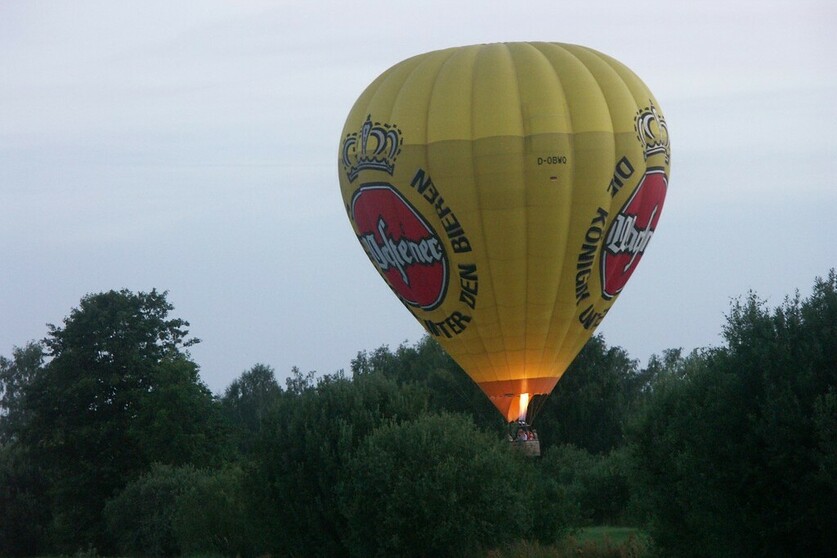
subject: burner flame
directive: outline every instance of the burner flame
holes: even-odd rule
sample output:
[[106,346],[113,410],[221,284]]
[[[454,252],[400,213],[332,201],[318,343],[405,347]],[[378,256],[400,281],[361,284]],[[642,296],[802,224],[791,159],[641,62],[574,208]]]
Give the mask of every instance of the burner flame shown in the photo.
[[529,392],[520,394],[519,411],[519,421],[525,422],[526,418],[530,396]]

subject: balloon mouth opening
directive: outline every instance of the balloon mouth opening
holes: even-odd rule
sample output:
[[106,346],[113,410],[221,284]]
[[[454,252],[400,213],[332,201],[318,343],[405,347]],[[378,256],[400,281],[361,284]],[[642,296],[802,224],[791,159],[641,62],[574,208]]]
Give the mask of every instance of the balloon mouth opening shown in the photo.
[[518,420],[525,423],[529,403],[530,395],[529,393],[521,393],[520,396],[519,403]]

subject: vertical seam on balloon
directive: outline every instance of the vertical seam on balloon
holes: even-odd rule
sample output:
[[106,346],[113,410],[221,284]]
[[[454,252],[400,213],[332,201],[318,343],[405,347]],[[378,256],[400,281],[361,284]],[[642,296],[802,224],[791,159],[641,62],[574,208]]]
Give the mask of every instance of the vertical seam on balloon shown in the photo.
[[[563,346],[566,342],[568,347],[575,347],[579,338],[587,336],[587,338],[582,346],[579,350],[568,362],[567,369],[571,364],[577,355],[583,348],[592,336],[592,334],[588,336],[585,329],[580,330],[573,336],[569,336],[571,329],[568,328],[562,341]],[[579,60],[579,64],[585,69],[598,88],[604,98],[604,92],[602,86],[587,66],[576,54],[571,52],[574,57]],[[612,118],[610,118],[610,108],[605,97],[603,105],[609,116],[607,121],[612,123]],[[615,150],[615,136],[614,139],[614,152]],[[596,257],[599,257],[597,250]],[[594,264],[593,269],[597,268]]]
[[[522,135],[520,139],[524,145],[524,152],[520,157],[520,171],[523,175],[518,177],[523,187],[517,196],[522,210],[522,219],[521,230],[523,243],[520,253],[512,255],[512,259],[524,253],[526,263],[522,268],[523,279],[522,284],[524,291],[522,307],[523,320],[522,327],[522,358],[516,359],[519,365],[523,365],[523,370],[519,372],[515,371],[515,375],[520,374],[524,380],[523,384],[528,384],[529,374],[527,359],[528,350],[527,343],[529,328],[528,291],[529,277],[529,235],[525,167],[525,149],[526,127],[522,102],[522,98],[516,58],[512,51],[512,46],[508,43],[502,43],[502,47],[509,64],[515,82],[514,87],[516,94],[515,102],[511,107],[517,106],[518,117]],[[523,385],[519,385],[517,395],[520,396],[523,392]],[[518,406],[518,416],[521,411]]]
[[[502,331],[502,320],[497,298],[497,282],[494,277],[494,271],[491,259],[488,255],[488,251],[486,248],[486,259],[489,269],[489,276],[491,276],[492,288],[494,295],[494,304],[496,324],[503,347],[503,354],[506,361],[506,370],[509,370],[509,363],[508,350],[505,336]],[[472,84],[471,94],[472,96],[471,134],[472,142],[476,142],[474,125],[476,120],[473,110],[474,105],[473,96],[476,89],[473,85],[473,79],[474,71],[478,64],[478,60],[485,55],[486,49],[480,48],[475,56],[471,74]],[[484,247],[489,245],[485,240],[485,224],[487,216],[482,210],[481,203],[480,188],[476,187],[477,196]],[[495,382],[500,380],[500,375],[498,369],[493,365],[494,355],[492,355],[492,359],[491,369]],[[474,171],[475,186],[479,175]],[[476,167],[475,160],[472,156],[472,162]]]
[[[584,69],[599,89],[603,102],[604,108],[610,116],[611,108],[607,101],[604,89],[598,80],[588,66],[573,49],[577,49],[587,54],[594,55],[595,51],[586,47],[574,46],[574,48],[565,48],[564,50],[579,62],[580,68]],[[585,344],[592,335],[592,331],[588,336],[586,328],[579,331],[574,335],[571,335],[572,328],[568,325],[564,332],[560,346],[568,349],[576,346],[579,339],[584,339]],[[614,154],[616,146],[616,140],[612,125],[612,116],[606,119],[610,126],[610,131],[614,144]],[[561,375],[567,371],[565,370],[584,346],[584,342],[576,351],[568,361],[566,366]],[[608,210],[610,213],[610,205],[608,205]]]
[[[404,84],[416,75],[424,65],[429,63],[429,59],[421,59],[421,57],[416,57],[413,59],[409,59],[402,62],[402,64],[414,59],[416,62],[404,77],[400,81],[397,92],[393,97],[392,101],[389,107],[386,121],[393,122],[393,117],[394,107],[398,104],[405,89]],[[424,147],[424,159],[429,167],[430,161],[428,154],[428,125],[427,127],[428,118],[425,116],[424,136],[421,143]],[[370,112],[369,107],[371,107],[378,92],[370,98],[366,111],[367,115]],[[429,115],[430,100],[429,96],[425,110]],[[425,330],[425,334],[428,334],[426,327],[422,326]],[[427,172],[431,174],[431,169],[428,167]],[[417,318],[414,313],[413,317]]]
[[[451,54],[439,67],[430,97],[432,102],[434,95],[434,91],[438,82],[438,76],[441,72],[443,68],[455,58],[457,54],[467,52],[459,50],[451,50]],[[469,142],[469,149],[473,150],[473,113],[469,119],[470,131],[470,138],[461,140]],[[475,337],[481,344],[483,348],[483,354],[490,354],[487,346],[482,336],[478,333]],[[481,211],[476,213],[480,215],[480,235],[483,240],[481,244],[485,246],[482,217]],[[475,205],[479,208],[479,198],[476,187],[474,191]],[[473,157],[471,157],[472,174],[476,186],[476,174],[474,171],[474,166]],[[428,114],[426,119],[429,125],[430,110],[431,101],[428,104],[427,108]],[[497,377],[495,368],[492,366],[489,367],[495,378]],[[468,105],[473,106],[473,86],[471,89],[472,102]],[[429,141],[425,141],[425,149],[429,148]],[[468,358],[472,358],[475,356],[468,352]],[[466,370],[465,374],[471,376]],[[429,162],[429,156],[425,157]],[[473,74],[473,63],[471,69]],[[493,280],[492,282],[492,292],[493,290]],[[427,129],[429,132],[429,126],[428,124]],[[495,315],[496,313],[496,304],[495,306]]]
[[[563,348],[567,335],[570,330],[570,324],[567,325],[562,334],[561,342],[558,346],[556,354],[563,353],[560,348]],[[574,157],[572,172],[572,182],[573,186],[577,185],[578,171],[578,164]],[[575,155],[576,147],[576,141],[574,124],[571,120],[570,129],[572,130],[573,152]],[[576,193],[574,187],[570,190],[570,209],[573,206]],[[562,50],[577,60],[579,64],[583,66],[580,60],[567,48],[561,46]],[[568,219],[566,224],[567,230],[567,238],[569,243],[572,219]],[[566,95],[564,95],[564,101],[567,106],[567,114],[572,120],[572,111],[570,110]],[[556,374],[559,380],[569,365],[570,360],[566,366]],[[563,80],[558,76],[562,85],[562,89],[566,91]],[[554,359],[552,365],[554,368],[557,364]],[[563,260],[561,264],[563,269],[565,263]],[[571,209],[569,215],[573,214]]]
[[[607,121],[610,125],[610,132],[613,143],[614,160],[610,163],[615,164],[617,148],[617,141],[616,132],[613,126],[613,120],[611,106],[608,101],[604,88],[594,73],[590,70],[586,64],[582,64],[598,87],[604,101],[604,106],[607,111],[608,115]],[[608,60],[604,58],[595,50],[585,47],[577,47],[584,50],[589,55],[599,60],[614,72],[621,83],[625,85],[626,89],[630,89],[612,67]],[[595,333],[595,329],[587,336],[586,329],[572,337],[574,346],[577,339],[586,336],[585,343],[581,345],[573,356],[573,360],[582,349],[586,343]],[[608,216],[612,215],[613,207],[613,197],[607,206],[608,210]],[[602,229],[607,230],[607,225],[612,219],[611,217]],[[600,248],[597,252],[597,257],[602,258]],[[593,268],[597,270],[600,264],[597,261]]]
[[[488,246],[485,236],[485,222],[487,217],[482,210],[479,182],[480,180],[473,155],[474,145],[477,140],[475,133],[474,93],[476,89],[473,84],[475,69],[478,65],[478,61],[485,52],[485,47],[473,47],[477,49],[471,67],[471,97],[470,138],[472,154],[471,162],[472,166],[472,174],[474,178],[474,190],[476,206],[480,224],[480,234],[483,246]],[[497,302],[497,282],[494,277],[491,260],[487,248],[485,260],[488,266],[488,272],[494,297],[493,303],[495,323],[501,332],[500,336],[503,346],[502,353],[506,361],[506,369],[509,369],[508,353],[505,336],[502,335],[502,327],[500,313]],[[488,351],[490,370],[495,382],[500,381],[500,377],[497,368],[494,364],[494,353]],[[484,339],[480,336],[483,345],[487,347]]]
[[[541,369],[560,377],[560,373],[553,372],[556,368],[556,360],[555,355],[559,354],[559,344],[548,358],[546,353],[550,336],[553,330],[554,319],[557,305],[560,299],[559,294],[562,287],[563,268],[569,250],[564,249],[562,254],[561,261],[557,263],[558,284],[554,294],[554,298],[545,336],[544,347],[540,360]],[[568,136],[573,143],[571,147],[574,152],[574,141],[572,114],[567,99],[566,88],[563,80],[555,65],[550,58],[544,51],[548,49],[568,51],[559,44],[555,43],[540,43],[534,47],[546,61],[561,89],[562,109],[568,121]],[[576,181],[577,165],[573,156],[571,166],[570,186],[574,185]],[[562,224],[564,237],[569,241],[570,219],[565,219]],[[569,186],[567,194],[570,208],[573,202],[574,188]]]
[[[568,190],[569,206],[572,207],[575,196],[575,189],[578,167],[575,155],[576,146],[575,141],[575,128],[572,121],[572,115],[567,98],[565,83],[554,64],[550,59],[550,65],[555,73],[556,78],[562,89],[562,95],[566,115],[569,120],[570,137],[572,142],[572,157],[571,186]],[[558,372],[558,358],[570,328],[568,323],[561,334],[560,342],[554,345],[555,349],[548,364],[551,369],[555,370],[555,374],[559,380],[565,371],[566,367]],[[549,43],[549,48],[560,51],[573,58],[583,67],[581,61],[564,45],[557,43]],[[557,294],[554,302],[547,333],[547,341],[553,332],[555,322],[554,318],[560,298]],[[571,237],[570,232],[572,221],[571,217],[565,221],[565,233],[568,243]],[[565,264],[565,259],[570,251],[566,249],[560,265],[559,275],[563,277],[563,271]],[[564,287],[560,282],[558,288],[559,293]]]
[[[546,373],[544,365],[544,358],[547,348],[547,342],[550,326],[552,322],[552,314],[550,314],[546,329],[541,337],[539,347],[532,347],[538,354],[534,362],[529,360],[528,340],[531,332],[526,332],[527,347],[526,360],[526,379],[542,378]],[[523,43],[526,49],[530,51],[534,57],[547,66],[557,78],[557,73],[547,57],[540,48],[540,44],[536,43]],[[524,157],[523,166],[525,178],[526,160],[527,153],[525,150],[529,143],[529,138],[533,137],[534,133],[531,129],[531,124],[523,120],[524,138]],[[527,390],[530,394],[530,402],[534,401],[534,391],[527,386]],[[528,303],[528,298],[529,282],[531,278],[527,278],[527,316],[530,306]],[[530,184],[529,187],[540,188],[542,184]],[[557,290],[549,295],[557,299]],[[529,201],[527,198],[527,209],[526,214],[529,215]],[[529,249],[527,245],[527,262],[530,258]],[[527,231],[529,231],[530,224],[527,221]],[[527,244],[531,238],[527,233]],[[560,273],[558,273],[558,280],[560,284]],[[526,322],[528,325],[529,321],[527,318]],[[521,117],[525,116],[521,112]],[[553,310],[555,304],[553,300]],[[538,231],[534,231],[536,235]],[[521,101],[521,108],[523,104]]]
[[[510,61],[515,83],[515,88],[517,97],[516,102],[520,128],[523,134],[521,138],[524,144],[524,152],[520,157],[522,177],[520,177],[523,187],[520,193],[522,197],[522,210],[523,221],[522,225],[523,239],[521,253],[526,255],[526,265],[522,266],[524,297],[523,296],[522,359],[523,370],[521,374],[524,384],[528,384],[529,374],[527,358],[528,353],[529,313],[528,303],[529,287],[529,230],[525,173],[525,144],[527,132],[523,105],[522,107],[523,98],[521,94],[521,86],[518,74],[517,61],[510,44],[504,42],[503,46],[506,54]],[[518,390],[523,393],[522,384]]]

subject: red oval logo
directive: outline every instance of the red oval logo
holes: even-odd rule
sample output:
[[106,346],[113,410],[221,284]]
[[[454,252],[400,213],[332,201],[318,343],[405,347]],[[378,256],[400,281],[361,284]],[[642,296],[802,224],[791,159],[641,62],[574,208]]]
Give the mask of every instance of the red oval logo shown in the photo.
[[602,293],[605,299],[612,299],[620,293],[636,268],[655,230],[662,210],[667,189],[667,178],[664,169],[655,169],[648,170],[631,197],[610,225],[602,248],[603,252],[601,272],[602,276]]
[[360,187],[353,195],[349,214],[358,231],[358,239],[372,262],[393,290],[405,303],[423,310],[431,310],[439,306],[444,299],[448,281],[448,260],[441,239],[418,211],[388,183],[368,183]]

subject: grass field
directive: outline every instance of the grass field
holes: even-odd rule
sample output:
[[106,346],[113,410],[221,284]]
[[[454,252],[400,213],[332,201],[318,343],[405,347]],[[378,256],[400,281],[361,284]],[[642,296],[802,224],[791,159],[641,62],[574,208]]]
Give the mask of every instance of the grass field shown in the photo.
[[643,558],[650,555],[650,542],[647,536],[639,529],[624,527],[591,527],[578,530],[557,545],[544,546],[537,543],[522,541],[503,549],[489,553],[488,558],[575,558],[579,557],[592,558]]
[[608,544],[617,545],[622,545],[632,539],[646,539],[647,537],[638,529],[627,527],[589,527],[578,531],[574,536],[578,543],[583,544],[588,542],[599,545],[604,545]]
[[[536,542],[519,541],[501,549],[493,550],[486,554],[488,558],[647,558],[650,554],[651,544],[647,535],[639,529],[627,527],[606,527],[591,527],[578,529],[559,543],[554,545],[542,545]],[[79,550],[72,558],[103,558],[92,548],[87,552]],[[199,554],[197,555],[188,555],[188,558],[224,558],[219,554]],[[45,556],[44,558],[68,558],[57,556]]]

